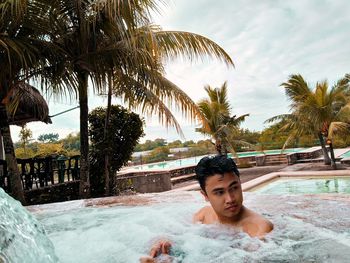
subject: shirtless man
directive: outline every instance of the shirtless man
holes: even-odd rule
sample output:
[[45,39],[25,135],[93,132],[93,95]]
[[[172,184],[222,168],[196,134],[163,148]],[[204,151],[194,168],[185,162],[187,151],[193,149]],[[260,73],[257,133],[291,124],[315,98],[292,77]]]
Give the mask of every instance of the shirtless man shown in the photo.
[[[201,192],[205,199],[211,204],[199,210],[193,217],[193,221],[197,223],[209,224],[218,223],[228,225],[241,230],[245,232],[252,237],[262,238],[273,229],[273,225],[269,220],[247,208],[243,204],[243,197],[239,173],[236,165],[232,159],[222,155],[211,157],[205,157],[200,160],[195,169],[197,179],[201,188]],[[158,242],[153,246],[150,254],[151,258],[143,258],[149,260],[140,262],[155,262],[150,260],[160,254],[166,254],[170,247],[169,241],[163,240]]]

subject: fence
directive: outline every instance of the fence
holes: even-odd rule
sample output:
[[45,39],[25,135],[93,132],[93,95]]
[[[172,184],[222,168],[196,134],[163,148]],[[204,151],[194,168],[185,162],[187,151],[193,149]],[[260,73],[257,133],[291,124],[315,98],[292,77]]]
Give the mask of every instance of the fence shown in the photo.
[[[63,156],[39,158],[17,159],[18,166],[23,187],[26,190],[36,189],[51,185],[72,181],[79,180],[80,170],[80,156],[76,155],[68,158]],[[10,192],[9,173],[7,164],[5,160],[0,160],[0,185],[5,191]]]

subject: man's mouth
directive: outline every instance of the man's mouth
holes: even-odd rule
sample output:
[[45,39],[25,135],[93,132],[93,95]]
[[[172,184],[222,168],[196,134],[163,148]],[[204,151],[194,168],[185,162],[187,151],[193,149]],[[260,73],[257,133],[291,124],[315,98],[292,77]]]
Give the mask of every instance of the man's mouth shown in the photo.
[[226,206],[225,210],[234,211],[235,211],[240,207],[237,205],[231,205],[227,207]]

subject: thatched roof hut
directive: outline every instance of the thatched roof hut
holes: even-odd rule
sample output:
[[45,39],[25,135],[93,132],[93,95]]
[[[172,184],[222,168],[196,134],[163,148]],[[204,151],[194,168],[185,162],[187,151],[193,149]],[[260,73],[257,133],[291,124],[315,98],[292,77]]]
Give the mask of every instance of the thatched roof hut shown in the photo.
[[52,122],[49,116],[49,111],[48,106],[45,100],[37,89],[30,85],[25,83],[21,83],[14,87],[11,91],[6,98],[8,107],[7,108],[8,116],[8,120],[9,124],[22,126],[29,122],[36,121],[41,121],[47,123],[52,123]]
[[[6,106],[6,108],[8,119],[8,123],[11,125],[17,125],[22,126],[29,122],[36,121],[41,121],[47,123],[52,123],[52,122],[49,116],[49,111],[48,106],[45,100],[37,89],[30,85],[25,83],[20,83],[12,89],[3,101]],[[5,155],[3,149],[2,135],[0,133],[0,159],[4,159]]]

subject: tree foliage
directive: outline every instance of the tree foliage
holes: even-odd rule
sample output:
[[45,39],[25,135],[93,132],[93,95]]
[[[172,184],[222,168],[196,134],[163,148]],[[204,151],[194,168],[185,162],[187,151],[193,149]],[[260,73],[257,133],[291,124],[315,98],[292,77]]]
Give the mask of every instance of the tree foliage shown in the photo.
[[231,108],[228,100],[227,89],[227,84],[226,82],[219,88],[213,88],[209,86],[206,86],[205,89],[209,98],[204,99],[199,102],[198,105],[202,115],[202,126],[195,131],[202,133],[202,134],[211,136],[215,143],[216,151],[217,149],[218,154],[227,154],[228,151],[234,151],[233,147],[233,143],[236,139],[234,134],[239,130],[239,126],[249,114],[241,115],[243,116],[236,117],[236,115],[231,116]]
[[[113,85],[113,95],[121,98],[130,108],[139,110],[145,114],[157,114],[162,124],[175,127],[181,135],[181,127],[168,107],[176,105],[188,118],[195,119],[200,116],[196,104],[176,85],[164,77],[165,73],[163,61],[179,57],[183,57],[191,60],[207,56],[219,59],[229,65],[233,65],[231,58],[222,48],[208,38],[188,32],[166,31],[152,23],[151,13],[159,11],[159,4],[163,1],[151,0],[119,1],[113,0],[102,1],[74,0],[41,0],[19,1],[5,0],[0,6],[0,67],[0,106],[15,82],[37,78],[45,91],[50,91],[60,97],[70,96],[79,100],[80,110],[80,144],[81,158],[80,197],[89,197],[88,126],[88,84],[90,79],[94,93],[103,94]],[[16,172],[17,184],[21,185]]]
[[80,134],[78,133],[70,133],[69,135],[59,141],[60,142],[63,144],[64,149],[65,149],[69,152],[74,152],[76,153],[72,155],[76,155],[79,154],[80,148]]
[[144,161],[148,163],[153,162],[159,162],[168,160],[168,157],[170,153],[169,147],[165,146],[161,147],[158,147],[151,151],[150,154],[149,154],[144,157]]
[[135,150],[136,151],[140,152],[141,151],[147,151],[152,150],[156,148],[161,146],[165,146],[166,144],[166,140],[161,138],[158,138],[153,141],[151,140],[147,140],[143,143],[139,144],[136,145]]
[[[335,167],[335,162],[332,141],[335,134],[344,134],[349,133],[350,124],[350,85],[349,87],[350,76],[348,75],[341,79],[330,88],[327,81],[317,82],[314,89],[311,88],[301,75],[291,75],[287,82],[281,84],[290,102],[291,113],[276,116],[268,120],[267,122],[284,121],[284,125],[279,129],[282,131],[288,131],[289,134],[285,144],[286,145],[294,139],[304,135],[308,135],[318,137],[323,150],[326,164],[332,163],[332,166]],[[325,139],[330,142],[329,144],[332,157],[330,161],[325,144]]]
[[[282,127],[286,125],[287,120],[283,120],[272,124],[261,132],[261,135],[259,139],[259,143],[263,149],[267,150],[272,149],[281,149],[285,146],[285,142],[286,142],[289,136],[289,131],[281,131]],[[318,138],[313,135],[304,134],[290,140],[288,146],[290,148],[307,147],[311,147],[319,144]]]
[[25,124],[21,129],[19,135],[20,140],[24,153],[25,157],[27,155],[26,150],[26,146],[27,146],[29,142],[32,137],[32,132]]
[[116,172],[124,165],[126,165],[139,139],[143,134],[143,122],[138,115],[125,109],[120,106],[111,106],[111,117],[108,126],[109,132],[106,140],[103,140],[104,136],[104,124],[106,112],[106,109],[101,107],[94,109],[89,115],[89,134],[91,143],[90,152],[90,159],[92,191],[93,195],[101,195],[104,191],[104,178],[102,175],[105,155],[107,154],[111,157],[109,161],[111,166],[109,166],[111,177],[113,178]]
[[59,138],[59,134],[57,133],[50,133],[46,134],[42,134],[38,136],[38,141],[45,143],[46,142],[51,142],[49,143],[57,142]]

